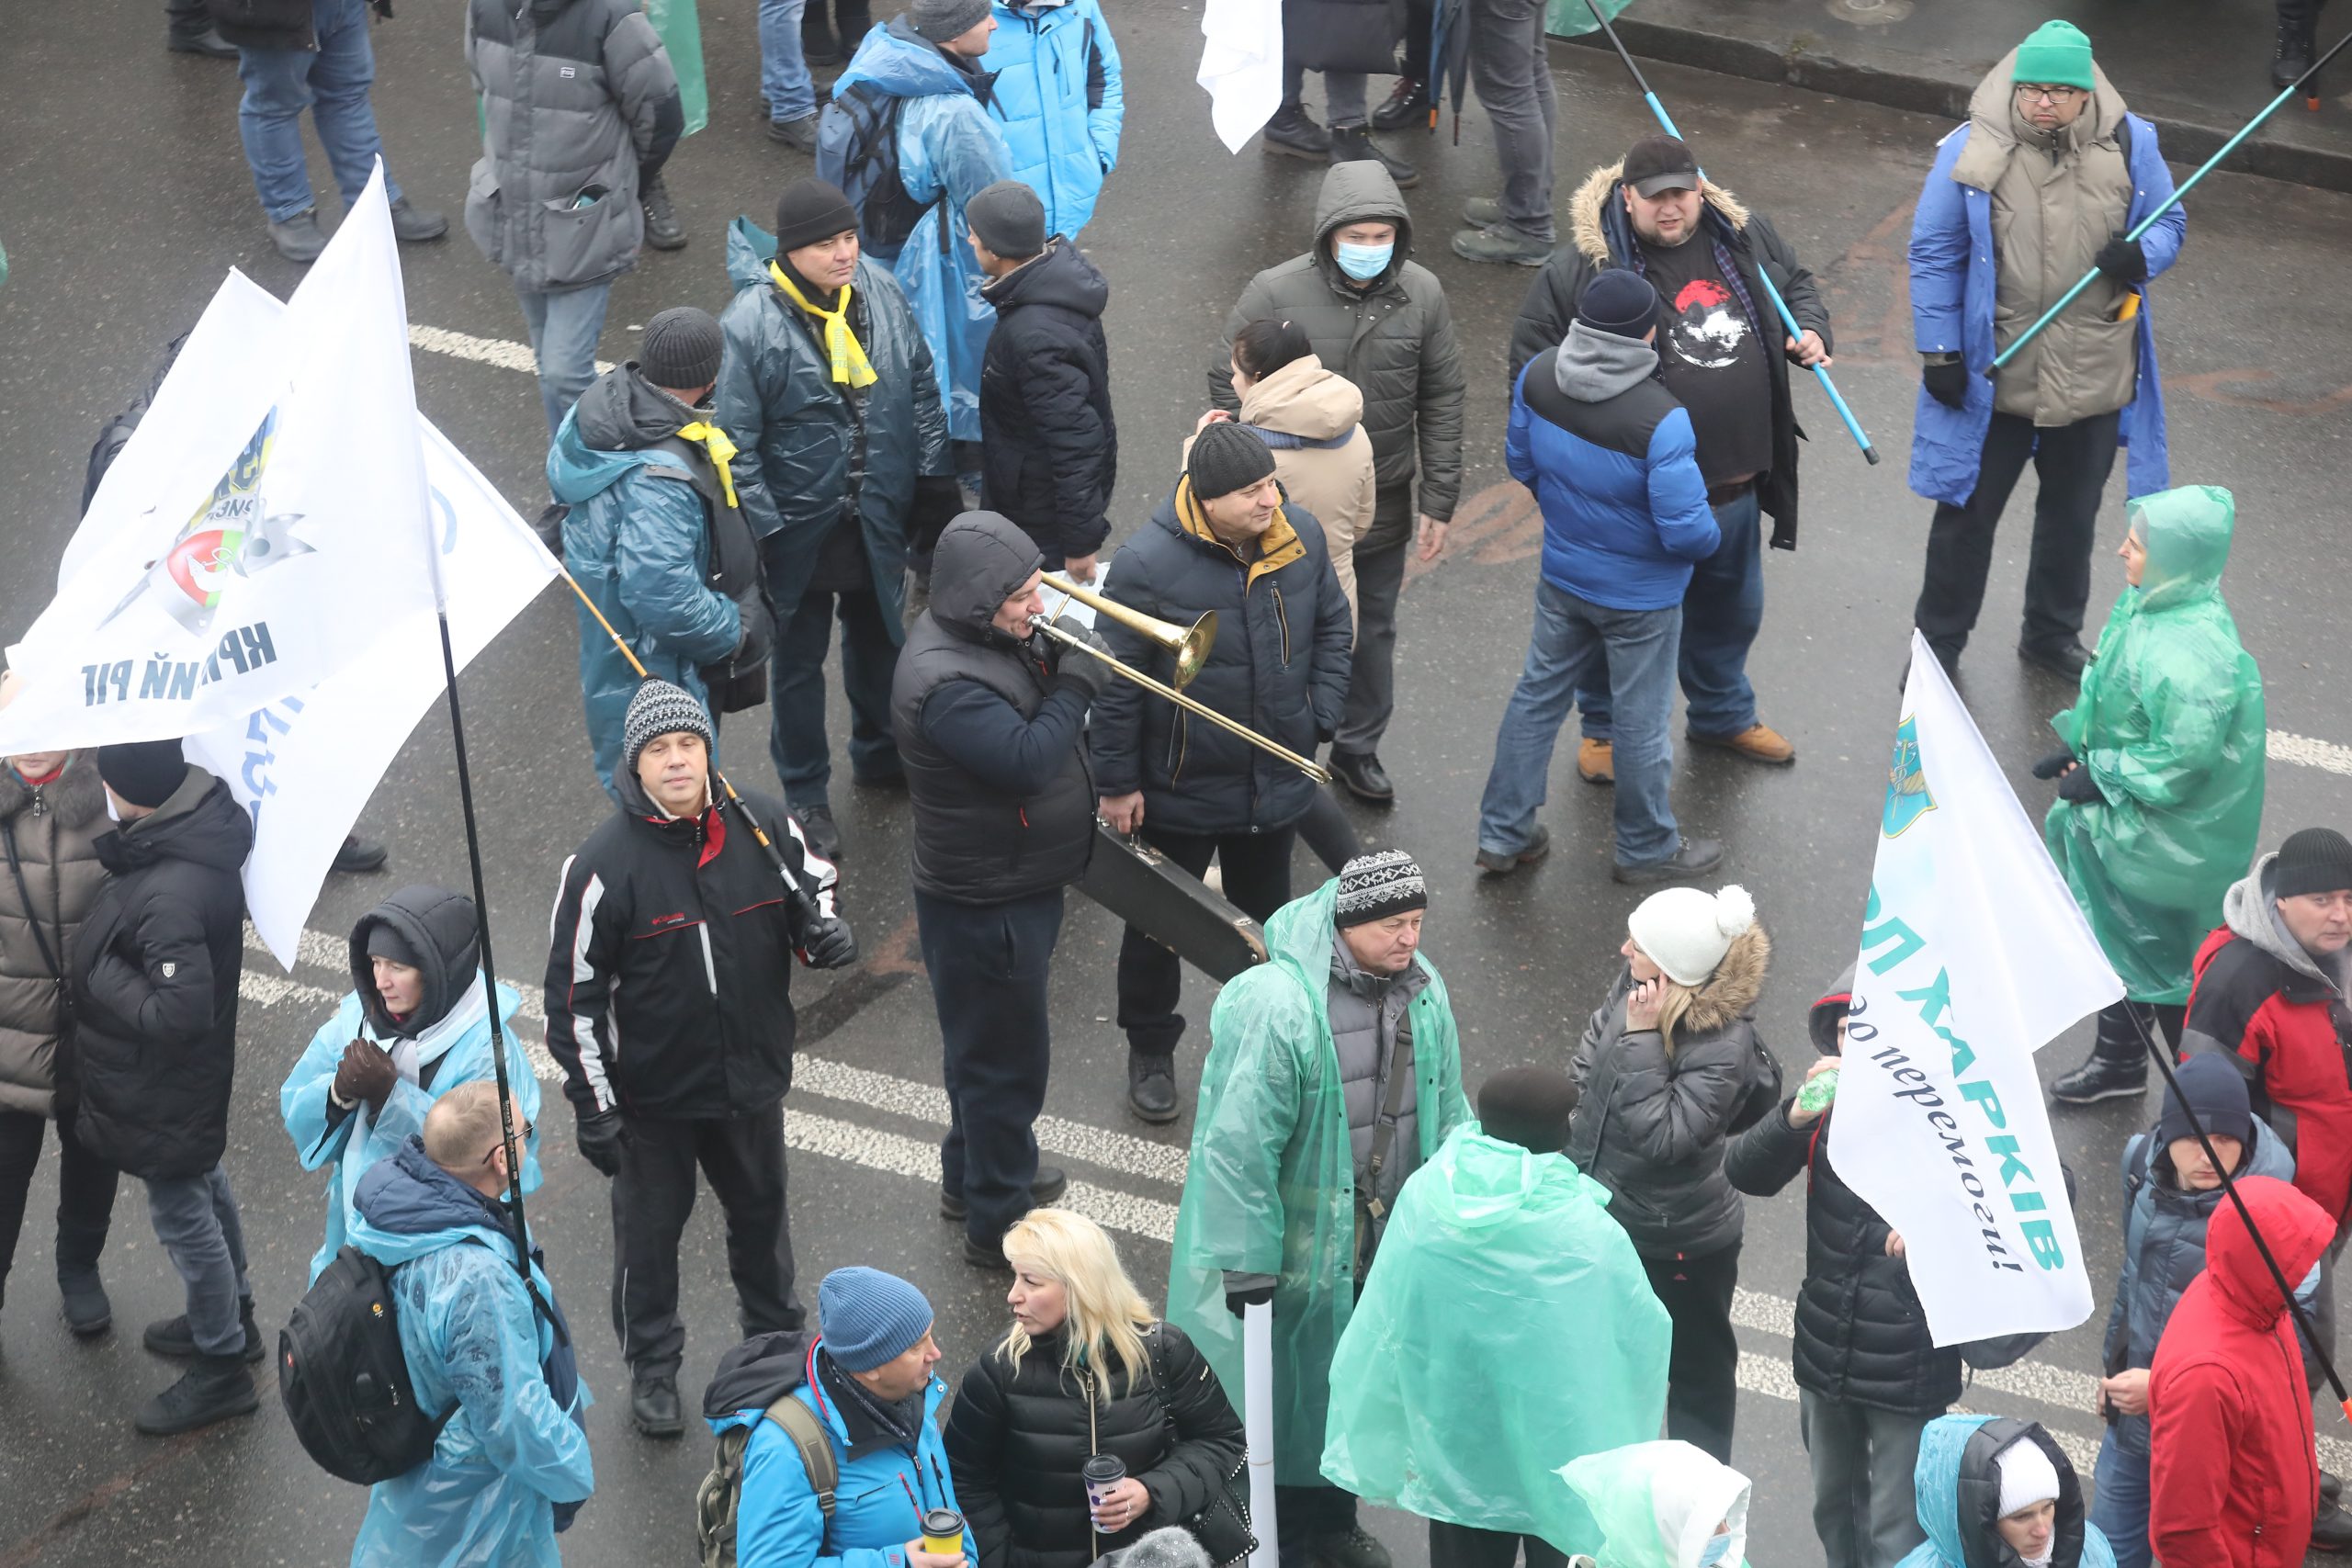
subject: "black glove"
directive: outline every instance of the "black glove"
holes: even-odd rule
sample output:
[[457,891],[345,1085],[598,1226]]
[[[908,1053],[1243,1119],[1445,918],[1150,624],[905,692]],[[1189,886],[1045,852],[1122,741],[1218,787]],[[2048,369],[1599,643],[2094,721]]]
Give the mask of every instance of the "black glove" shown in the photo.
[[576,1141],[581,1153],[595,1169],[607,1178],[616,1177],[620,1167],[622,1152],[629,1141],[623,1117],[616,1110],[578,1113]]
[[1923,367],[1922,378],[1925,389],[1931,397],[1947,407],[1956,410],[1965,407],[1970,373],[1965,364],[1958,360],[1944,363],[1928,363]]
[[[1090,701],[1099,694],[1110,674],[1110,667],[1100,660],[1074,648],[1061,646],[1057,669],[1057,676],[1081,687]],[[1105,655],[1112,651],[1102,637],[1092,628],[1071,625],[1063,628],[1080,637],[1091,648]]]
[[2079,766],[2064,775],[2059,784],[2058,795],[2062,799],[2077,804],[2106,804],[2106,798],[2094,781],[2087,768]]
[[934,548],[946,525],[965,511],[962,491],[956,479],[951,476],[917,476],[905,525],[910,550],[926,558]]
[[818,917],[804,931],[800,946],[808,964],[812,968],[830,969],[843,967],[854,962],[857,955],[856,944],[850,925],[839,917]]
[[2058,777],[2077,761],[2069,750],[2061,750],[2036,761],[2031,768],[2032,776],[2042,781]]
[[2096,254],[2093,265],[2097,270],[2122,284],[2138,284],[2145,281],[2150,274],[2147,259],[2141,243],[2120,234],[2110,237]]
[[1258,1304],[1268,1304],[1272,1302],[1275,1292],[1273,1284],[1270,1283],[1244,1290],[1227,1291],[1226,1296],[1227,1310],[1238,1318],[1243,1317],[1246,1307]]

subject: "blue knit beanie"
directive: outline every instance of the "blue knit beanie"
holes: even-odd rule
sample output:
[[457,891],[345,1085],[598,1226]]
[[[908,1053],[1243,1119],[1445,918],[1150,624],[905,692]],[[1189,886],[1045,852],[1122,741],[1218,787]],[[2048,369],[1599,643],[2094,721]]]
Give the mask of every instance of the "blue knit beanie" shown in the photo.
[[851,1373],[874,1371],[902,1355],[931,1329],[935,1316],[930,1303],[917,1288],[899,1278],[869,1267],[853,1266],[835,1269],[824,1277],[819,1287],[819,1310],[823,1346],[837,1364]]

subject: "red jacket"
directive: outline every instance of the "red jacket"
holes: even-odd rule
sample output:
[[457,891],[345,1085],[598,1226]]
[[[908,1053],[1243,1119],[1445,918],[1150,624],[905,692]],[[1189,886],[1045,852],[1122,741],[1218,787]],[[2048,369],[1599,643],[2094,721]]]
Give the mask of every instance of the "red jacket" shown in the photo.
[[[2317,1502],[2319,1476],[2311,1409],[2296,1334],[2278,1288],[2262,1261],[2236,1209],[2225,1200],[2207,1225],[2207,1269],[2185,1291],[2160,1338],[2151,1374],[2150,1541],[2165,1568],[2298,1568],[2308,1548]],[[2234,1184],[2290,1285],[2307,1276],[2335,1235],[2329,1218],[2288,1182],[2250,1176]]]

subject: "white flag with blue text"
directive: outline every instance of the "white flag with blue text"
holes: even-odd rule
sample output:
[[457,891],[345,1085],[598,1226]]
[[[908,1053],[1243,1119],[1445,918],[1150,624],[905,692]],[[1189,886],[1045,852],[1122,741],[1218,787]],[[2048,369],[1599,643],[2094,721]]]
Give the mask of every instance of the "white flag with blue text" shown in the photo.
[[1827,1152],[1835,1171],[1903,1237],[1907,1266],[1936,1345],[2073,1327],[2088,1317],[2095,1302],[2036,1072],[2035,1052],[2086,1015],[2121,998],[2123,988],[1939,662],[1915,632],[1911,664],[1891,758]]

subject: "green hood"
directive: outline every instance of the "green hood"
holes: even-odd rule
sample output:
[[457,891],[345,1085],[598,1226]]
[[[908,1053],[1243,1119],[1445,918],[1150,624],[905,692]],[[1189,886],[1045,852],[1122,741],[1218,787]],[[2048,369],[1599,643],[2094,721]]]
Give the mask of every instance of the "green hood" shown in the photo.
[[1576,1460],[1557,1472],[1583,1500],[1604,1533],[1605,1543],[1598,1557],[1599,1568],[1694,1568],[1718,1521],[1727,1522],[1733,1538],[1717,1568],[1743,1568],[1750,1484],[1746,1477],[1688,1442],[1662,1440],[1634,1444]]
[[1607,1189],[1581,1172],[1563,1155],[1540,1156],[1517,1144],[1486,1135],[1473,1124],[1452,1135],[1419,1179],[1427,1184],[1427,1200],[1437,1214],[1466,1230],[1487,1230],[1520,1216],[1551,1213],[1581,1201],[1605,1208],[1611,1196]]
[[2140,591],[2139,607],[2143,612],[2177,607],[2216,595],[2233,536],[2234,505],[2231,492],[2222,487],[2200,485],[2165,490],[2133,501],[2127,506],[2127,518],[2148,553]]

